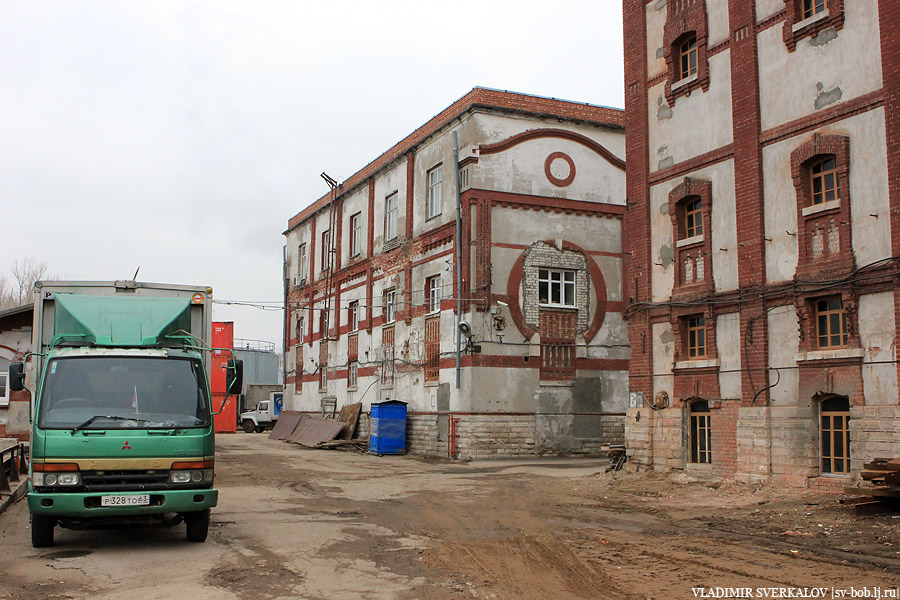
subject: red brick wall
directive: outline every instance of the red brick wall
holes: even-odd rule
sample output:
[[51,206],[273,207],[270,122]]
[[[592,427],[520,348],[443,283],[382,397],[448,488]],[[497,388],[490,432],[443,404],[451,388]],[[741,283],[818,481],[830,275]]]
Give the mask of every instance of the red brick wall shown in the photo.
[[[625,258],[623,291],[628,303],[651,301],[650,288],[651,261],[650,242],[648,135],[647,108],[646,3],[642,0],[623,0],[624,38],[624,63],[626,147],[627,164],[626,173],[627,209],[623,218],[623,241]],[[649,311],[627,313],[628,332],[631,349],[629,365],[630,388],[632,392],[641,392],[648,400],[652,398],[652,341]]]

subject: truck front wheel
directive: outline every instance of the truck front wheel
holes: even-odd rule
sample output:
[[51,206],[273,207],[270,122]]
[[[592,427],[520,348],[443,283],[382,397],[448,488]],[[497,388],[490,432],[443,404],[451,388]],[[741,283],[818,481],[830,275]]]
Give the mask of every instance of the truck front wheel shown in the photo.
[[44,515],[33,514],[31,518],[31,525],[32,543],[33,547],[38,548],[52,546],[54,542],[54,529],[56,522],[54,518]]
[[186,524],[186,537],[189,542],[203,542],[207,539],[210,517],[210,510],[208,509],[202,511],[187,513],[183,516]]
[[255,427],[254,423],[250,420],[244,420],[242,424],[242,428],[245,433],[253,433],[255,429]]

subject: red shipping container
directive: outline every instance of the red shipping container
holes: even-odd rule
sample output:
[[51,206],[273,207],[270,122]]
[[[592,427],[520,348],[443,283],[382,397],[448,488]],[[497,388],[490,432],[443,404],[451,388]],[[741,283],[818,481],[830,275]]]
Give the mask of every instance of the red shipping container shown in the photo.
[[[214,350],[211,354],[211,399],[214,412],[219,410],[225,397],[226,385],[225,369],[228,361],[233,357],[230,352],[223,350]],[[236,432],[237,414],[236,410],[237,398],[232,395],[228,397],[222,412],[215,416],[215,429],[217,433],[225,432],[232,433]],[[212,328],[212,348],[233,349],[233,337],[234,322],[214,322]]]

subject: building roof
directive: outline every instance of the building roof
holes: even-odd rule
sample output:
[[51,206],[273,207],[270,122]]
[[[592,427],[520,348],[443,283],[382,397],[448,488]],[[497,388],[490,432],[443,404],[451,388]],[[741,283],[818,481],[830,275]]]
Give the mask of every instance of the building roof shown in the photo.
[[0,310],[0,333],[17,329],[30,328],[32,324],[33,312],[33,304],[27,304],[16,307]]
[[[624,129],[624,111],[620,109],[493,89],[476,87],[346,180],[342,184],[343,190],[350,191],[380,170],[402,156],[463,113],[473,108],[494,108],[534,116],[548,116],[596,124],[617,129]],[[285,234],[326,206],[332,195],[327,193],[289,220]]]

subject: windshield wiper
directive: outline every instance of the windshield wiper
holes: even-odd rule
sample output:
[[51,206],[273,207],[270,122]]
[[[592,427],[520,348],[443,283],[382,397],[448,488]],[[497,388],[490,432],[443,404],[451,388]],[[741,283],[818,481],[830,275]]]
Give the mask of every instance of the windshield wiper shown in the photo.
[[77,431],[86,427],[98,419],[104,419],[126,421],[138,421],[146,423],[152,423],[149,420],[135,417],[126,417],[114,415],[96,415],[72,429],[72,435]]

